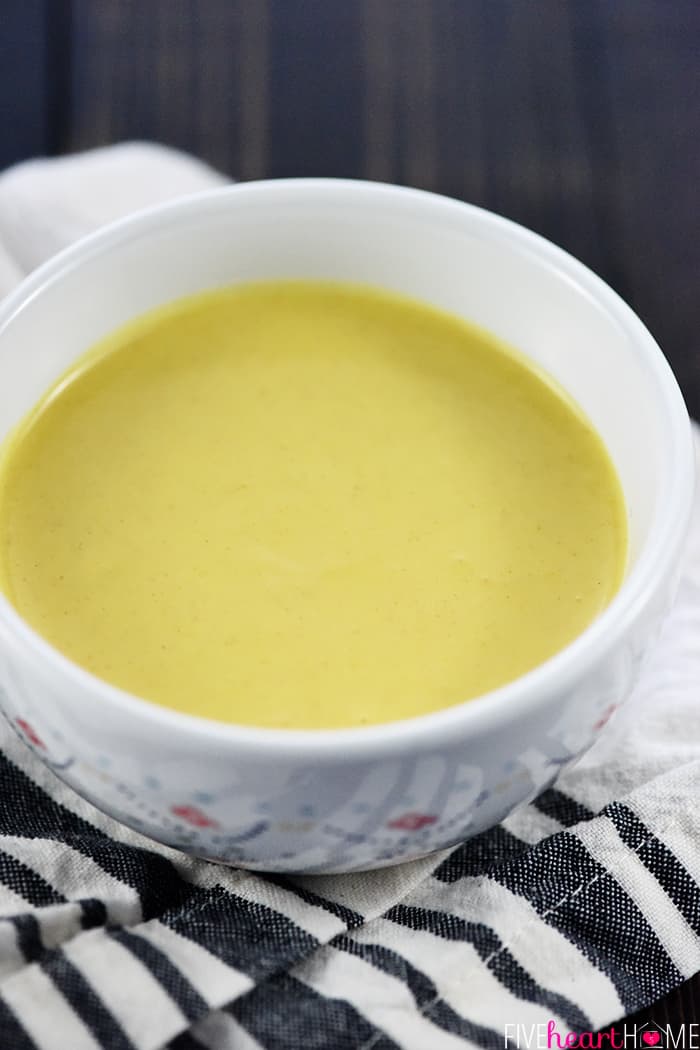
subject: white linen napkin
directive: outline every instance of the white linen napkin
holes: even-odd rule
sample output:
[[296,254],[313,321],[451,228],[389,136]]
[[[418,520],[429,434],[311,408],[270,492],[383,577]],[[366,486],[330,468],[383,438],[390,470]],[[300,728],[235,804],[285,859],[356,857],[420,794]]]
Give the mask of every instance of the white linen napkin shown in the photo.
[[225,179],[200,161],[165,146],[133,142],[54,160],[31,160],[17,165],[0,175],[0,296],[5,294],[17,281],[68,244],[100,226],[137,210],[224,183]]

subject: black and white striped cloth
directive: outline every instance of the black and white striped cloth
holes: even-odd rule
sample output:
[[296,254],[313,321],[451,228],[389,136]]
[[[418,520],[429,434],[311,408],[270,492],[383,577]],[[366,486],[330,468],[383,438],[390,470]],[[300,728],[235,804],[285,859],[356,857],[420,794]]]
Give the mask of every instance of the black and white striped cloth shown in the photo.
[[[0,726],[0,1050],[261,1050],[441,1050],[504,1046],[507,1024],[525,1031],[553,1020],[560,1034],[596,1030],[656,1000],[700,968],[700,514],[698,504],[678,601],[636,693],[592,751],[551,790],[505,823],[448,853],[380,872],[341,876],[285,878],[246,873],[193,860],[126,830],[79,798],[39,764],[10,730]],[[87,159],[46,162],[0,176],[0,284],[21,272],[76,231],[77,206],[61,209],[67,195],[79,193],[83,208],[77,226],[97,224],[101,196],[111,171],[130,172],[137,186],[152,187],[156,167],[166,165],[173,193],[214,177],[177,155],[133,145]],[[28,240],[17,254],[18,214]]]

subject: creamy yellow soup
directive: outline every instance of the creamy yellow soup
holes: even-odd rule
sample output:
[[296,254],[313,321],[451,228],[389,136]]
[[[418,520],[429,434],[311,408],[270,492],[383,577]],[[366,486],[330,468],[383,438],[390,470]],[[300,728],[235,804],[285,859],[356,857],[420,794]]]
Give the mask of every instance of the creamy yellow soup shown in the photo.
[[241,286],[182,300],[131,323],[84,357],[51,389],[5,445],[0,468],[0,586],[21,615],[61,652],[109,683],[176,710],[245,725],[304,728],[357,726],[406,718],[460,703],[516,678],[564,647],[604,609],[620,584],[626,556],[626,515],[620,485],[602,442],[580,410],[555,384],[486,332],[421,303],[367,287],[309,282],[268,282]]

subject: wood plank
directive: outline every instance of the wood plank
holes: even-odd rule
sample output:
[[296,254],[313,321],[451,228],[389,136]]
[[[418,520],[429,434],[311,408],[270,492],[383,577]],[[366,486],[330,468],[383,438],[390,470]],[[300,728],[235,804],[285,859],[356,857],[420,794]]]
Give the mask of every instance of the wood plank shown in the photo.
[[439,189],[489,208],[526,225],[574,252],[590,265],[600,265],[604,257],[603,245],[592,216],[597,180],[591,166],[588,137],[578,106],[578,80],[574,55],[575,43],[569,8],[577,0],[540,0],[535,18],[532,7],[517,0],[498,0],[490,4],[455,0],[434,10],[441,13],[436,44],[440,71],[435,109],[439,123]]
[[700,218],[697,195],[700,184],[700,4],[679,2],[669,5],[648,0],[619,0],[610,6],[598,0],[601,27],[598,51],[606,68],[610,161],[607,172],[614,201],[608,212],[610,267],[608,277],[649,326],[673,365],[693,413],[700,419],[700,316],[698,289],[700,278]]
[[27,157],[48,152],[49,146],[47,63],[47,21],[45,7],[46,0],[0,0],[0,170],[13,163]]
[[73,0],[72,117],[67,149],[79,149],[129,138],[154,139],[194,153],[226,172],[251,177],[261,176],[266,168],[268,122],[267,103],[267,8],[264,0],[246,0],[201,4],[194,0],[106,0]]
[[286,0],[269,0],[270,10],[269,62],[270,142],[266,175],[270,177],[305,176],[357,177],[362,175],[364,142],[362,132],[363,60],[359,6],[355,3],[330,3],[326,0],[308,0],[301,2]]

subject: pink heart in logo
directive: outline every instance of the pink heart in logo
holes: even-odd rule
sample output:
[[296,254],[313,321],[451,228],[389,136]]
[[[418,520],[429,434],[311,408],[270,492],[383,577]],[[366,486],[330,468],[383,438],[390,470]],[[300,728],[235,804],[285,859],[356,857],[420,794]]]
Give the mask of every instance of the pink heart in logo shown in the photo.
[[647,1045],[651,1047],[655,1046],[660,1040],[660,1033],[657,1031],[653,1032],[647,1032],[642,1034],[643,1042]]

